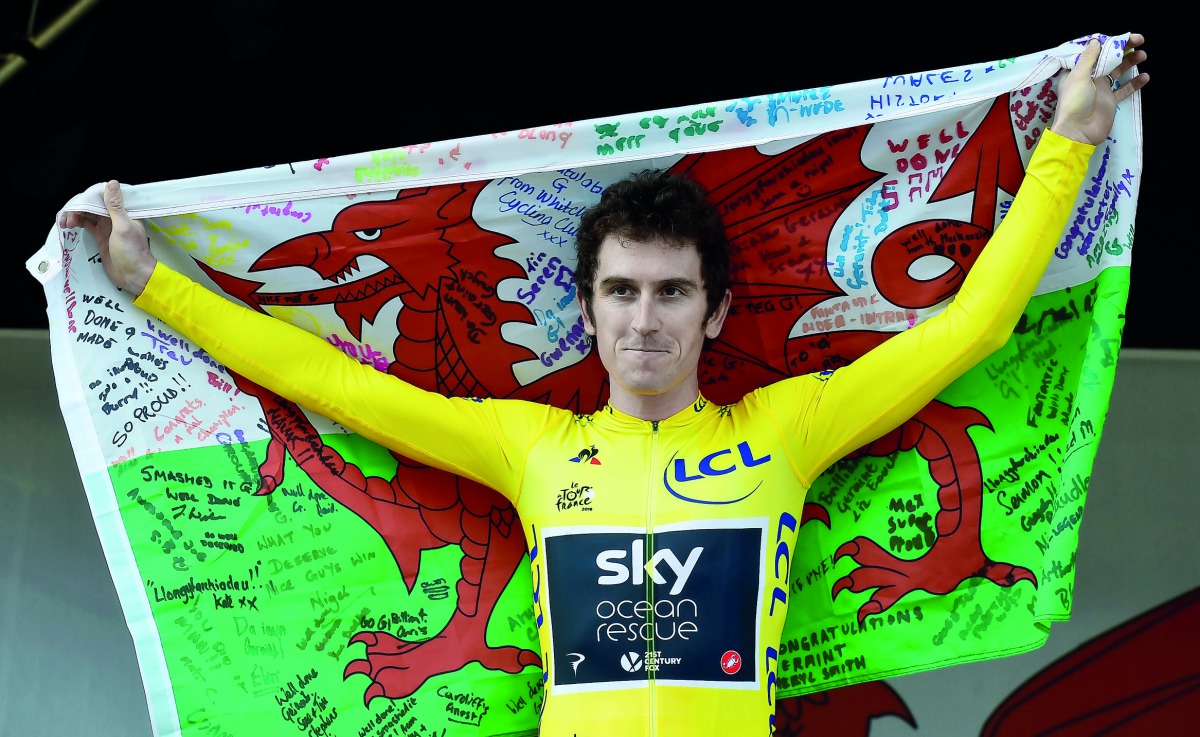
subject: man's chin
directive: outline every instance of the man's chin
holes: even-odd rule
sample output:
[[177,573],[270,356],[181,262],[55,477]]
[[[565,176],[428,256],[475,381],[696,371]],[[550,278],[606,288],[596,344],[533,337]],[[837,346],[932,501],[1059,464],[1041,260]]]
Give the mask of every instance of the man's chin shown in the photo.
[[666,378],[662,373],[645,370],[624,371],[621,377],[621,384],[632,394],[643,396],[652,396],[665,392]]

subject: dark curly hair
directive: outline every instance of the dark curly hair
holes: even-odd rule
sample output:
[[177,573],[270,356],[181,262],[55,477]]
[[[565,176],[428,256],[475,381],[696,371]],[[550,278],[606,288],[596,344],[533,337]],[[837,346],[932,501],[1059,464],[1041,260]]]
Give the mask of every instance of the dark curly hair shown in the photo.
[[586,209],[581,218],[575,240],[577,261],[575,272],[576,288],[588,311],[590,317],[594,319],[592,304],[601,243],[610,235],[632,240],[647,241],[659,238],[674,248],[687,248],[694,244],[701,258],[701,275],[706,293],[707,310],[706,321],[715,314],[730,283],[731,249],[723,222],[703,187],[685,175],[658,169],[644,169],[608,185],[598,203]]

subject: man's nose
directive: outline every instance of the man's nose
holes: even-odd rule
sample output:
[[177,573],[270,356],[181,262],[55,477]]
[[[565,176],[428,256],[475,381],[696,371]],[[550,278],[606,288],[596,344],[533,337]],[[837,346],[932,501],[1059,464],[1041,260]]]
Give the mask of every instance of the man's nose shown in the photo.
[[632,329],[641,334],[648,334],[661,328],[661,323],[658,312],[658,307],[652,295],[642,295],[634,305],[634,313],[632,321]]

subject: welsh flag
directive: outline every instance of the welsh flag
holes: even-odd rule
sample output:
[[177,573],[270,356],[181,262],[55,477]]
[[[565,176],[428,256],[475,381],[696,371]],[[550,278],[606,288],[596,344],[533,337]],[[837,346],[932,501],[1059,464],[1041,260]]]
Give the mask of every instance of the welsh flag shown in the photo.
[[[723,334],[702,358],[701,387],[710,400],[728,404],[760,384],[844,364],[943,309],[1006,214],[1056,106],[1056,82],[1079,58],[1085,37],[1039,53],[834,86],[782,92],[167,181],[125,187],[127,208],[146,224],[158,258],[237,302],[308,329],[364,363],[446,395],[520,397],[591,413],[605,401],[604,371],[583,336],[574,287],[572,239],[582,213],[612,181],[646,166],[686,171],[712,191],[735,245],[734,300]],[[544,690],[537,666],[512,674],[485,668],[487,651],[509,645],[537,649],[527,551],[511,505],[493,491],[395,455],[243,379],[134,304],[103,275],[96,246],[84,231],[52,229],[27,268],[45,287],[57,387],[84,486],[138,655],[156,735],[534,735]],[[1010,341],[895,431],[828,468],[809,495],[791,571],[790,609],[776,683],[780,731],[801,727],[795,697],[1037,648],[1071,611],[1075,555],[1092,464],[1103,428],[1120,344],[1141,169],[1140,95],[1122,103],[1110,139],[1100,146],[1054,259]],[[379,696],[367,672],[393,667],[404,695]],[[99,183],[71,199],[63,208],[103,213]],[[1101,73],[1117,66],[1127,37],[1104,37]],[[365,494],[368,482],[404,491],[388,504]]]

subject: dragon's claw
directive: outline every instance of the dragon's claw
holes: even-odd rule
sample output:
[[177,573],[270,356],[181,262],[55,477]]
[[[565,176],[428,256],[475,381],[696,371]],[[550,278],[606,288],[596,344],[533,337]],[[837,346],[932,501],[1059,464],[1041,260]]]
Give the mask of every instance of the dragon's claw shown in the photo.
[[368,707],[373,699],[386,696],[383,686],[379,682],[374,682],[364,691],[364,705]]
[[823,505],[812,502],[804,503],[801,522],[802,525],[815,521],[823,524],[827,529],[831,529],[831,521],[828,511]]
[[370,675],[371,671],[371,666],[369,661],[365,659],[356,659],[348,664],[344,670],[343,675],[343,680],[347,679],[352,675]]
[[853,581],[851,576],[846,576],[835,583],[831,590],[831,598],[835,600],[842,591],[849,590],[853,591]]
[[357,633],[350,638],[349,644],[355,644],[362,643],[367,645],[368,650],[378,645],[379,641],[378,635],[374,632],[365,630]]
[[857,617],[860,624],[864,622],[868,616],[880,614],[884,611],[884,606],[873,598],[859,608]]
[[988,579],[1002,586],[1012,586],[1021,581],[1028,581],[1037,587],[1037,578],[1029,569],[1005,563],[994,563],[986,573]]
[[860,553],[860,547],[858,543],[859,538],[855,538],[842,544],[835,552],[832,560],[836,563],[841,559],[848,556],[852,559]]
[[[365,657],[351,661],[344,670],[344,679],[359,674],[370,676],[371,682],[363,695],[366,703],[377,697],[396,699],[411,695],[433,676],[452,672],[470,662],[476,662],[489,669],[512,673],[518,673],[528,666],[541,667],[541,659],[536,652],[512,646],[490,647],[483,645],[475,650],[470,660],[462,660],[459,637],[442,635],[431,640],[414,643],[402,640],[382,631],[363,631],[357,633],[350,639],[350,643],[363,643],[367,645]],[[469,626],[458,626],[459,635],[470,633]],[[465,617],[458,620],[460,624],[471,621]]]

